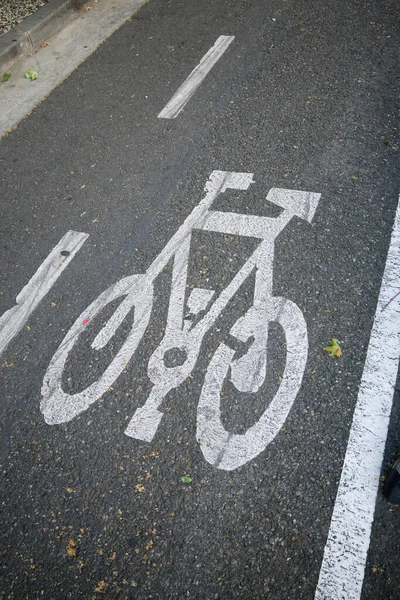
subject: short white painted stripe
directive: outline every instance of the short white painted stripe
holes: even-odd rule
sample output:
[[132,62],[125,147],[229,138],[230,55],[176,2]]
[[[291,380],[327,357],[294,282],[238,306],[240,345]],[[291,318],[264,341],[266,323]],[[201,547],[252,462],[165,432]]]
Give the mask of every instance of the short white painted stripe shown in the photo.
[[[4,313],[0,318],[0,355],[17,333],[21,330],[36,307],[49,291],[63,271],[68,265],[88,237],[88,234],[74,231],[68,231],[40,266],[28,283],[21,291],[16,299],[16,305]],[[61,255],[61,251],[69,254],[67,255]]]
[[162,111],[158,114],[158,118],[170,119],[175,118],[190,99],[215,64],[233,41],[235,36],[220,36],[217,40],[214,45],[204,56],[199,63],[191,73]]
[[315,596],[315,600],[360,600],[374,514],[380,474],[391,411],[400,353],[400,296],[395,297],[400,287],[400,199],[399,201],[377,307],[355,410],[347,449]]

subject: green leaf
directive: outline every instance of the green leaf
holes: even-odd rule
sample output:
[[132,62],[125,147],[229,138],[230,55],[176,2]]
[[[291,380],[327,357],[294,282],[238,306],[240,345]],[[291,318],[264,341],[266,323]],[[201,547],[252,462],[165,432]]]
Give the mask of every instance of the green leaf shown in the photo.
[[335,357],[340,357],[342,354],[342,352],[337,339],[333,338],[330,342],[328,346],[323,348],[323,350],[328,351],[331,357],[337,356]]
[[35,71],[31,69],[27,70],[24,75],[25,78],[33,80],[37,79],[38,75],[39,74]]
[[184,483],[190,483],[192,482],[192,478],[186,475],[181,477],[181,481]]
[[11,72],[8,72],[4,73],[4,74],[2,78],[2,82],[5,82],[9,80],[12,74]]

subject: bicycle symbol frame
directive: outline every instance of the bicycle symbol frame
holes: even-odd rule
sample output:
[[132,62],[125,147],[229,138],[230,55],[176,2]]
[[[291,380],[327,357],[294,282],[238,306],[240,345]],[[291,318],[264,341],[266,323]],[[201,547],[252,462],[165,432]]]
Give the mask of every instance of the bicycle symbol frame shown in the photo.
[[[208,366],[198,404],[196,436],[205,459],[215,467],[226,470],[233,470],[245,464],[266,448],[282,427],[300,388],[307,361],[308,342],[306,322],[298,306],[290,300],[272,295],[274,249],[275,239],[295,215],[311,224],[321,194],[272,187],[266,199],[284,209],[277,218],[210,210],[215,199],[227,189],[247,190],[253,181],[253,174],[218,171],[213,171],[205,187],[206,195],[187,218],[144,274],[132,275],[119,280],[104,292],[80,315],[66,335],[51,361],[45,375],[42,390],[41,410],[48,425],[68,422],[84,411],[106,392],[127,366],[146,330],[152,310],[154,281],[170,260],[174,259],[167,323],[164,338],[149,359],[147,372],[153,387],[144,405],[136,410],[125,432],[130,437],[149,442],[153,439],[163,415],[159,408],[169,391],[179,386],[194,369],[200,352],[203,339],[244,281],[255,271],[253,306],[231,328],[230,333],[243,343],[254,339],[245,356],[235,359],[235,350],[223,343],[219,345]],[[211,304],[216,291],[203,288],[194,288],[185,303],[191,237],[193,229],[257,238],[260,243],[227,286]],[[281,383],[274,397],[258,421],[243,434],[232,434],[223,427],[220,414],[220,392],[227,376],[239,392],[257,392],[266,378],[268,325],[272,320],[281,325],[285,334],[287,349],[286,363]],[[91,343],[92,348],[98,350],[106,346],[130,311],[134,308],[134,320],[132,328],[120,349],[98,380],[79,393],[69,394],[62,390],[61,383],[65,362],[82,331],[109,303],[123,296],[122,301]],[[178,349],[184,358],[182,365],[167,367],[165,358],[168,352]],[[206,311],[197,324],[185,319],[185,304],[193,316]],[[296,352],[300,344],[303,352]]]

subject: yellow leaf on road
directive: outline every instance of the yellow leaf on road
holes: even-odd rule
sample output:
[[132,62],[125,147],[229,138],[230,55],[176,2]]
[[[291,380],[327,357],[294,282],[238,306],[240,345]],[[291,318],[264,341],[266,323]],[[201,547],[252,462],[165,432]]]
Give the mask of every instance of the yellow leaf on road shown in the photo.
[[330,342],[328,346],[323,348],[323,350],[328,351],[331,357],[337,356],[335,357],[340,357],[342,354],[342,352],[337,339],[333,338]]

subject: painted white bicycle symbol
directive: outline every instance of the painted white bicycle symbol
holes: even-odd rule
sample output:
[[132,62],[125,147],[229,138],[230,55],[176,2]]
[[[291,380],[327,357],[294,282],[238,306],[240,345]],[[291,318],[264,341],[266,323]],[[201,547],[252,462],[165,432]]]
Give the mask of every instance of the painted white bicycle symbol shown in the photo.
[[[204,337],[245,280],[255,271],[255,280],[253,304],[246,314],[237,320],[229,333],[242,342],[253,341],[245,355],[235,359],[235,351],[223,343],[219,345],[208,366],[197,410],[197,438],[206,461],[221,469],[233,470],[253,459],[273,440],[283,425],[301,385],[306,364],[308,347],[306,322],[298,306],[290,300],[272,295],[272,282],[275,239],[294,215],[311,223],[321,194],[273,188],[266,199],[284,209],[277,218],[264,217],[210,210],[215,199],[227,189],[247,190],[253,181],[253,174],[214,171],[205,187],[206,194],[144,274],[128,276],[117,282],[99,296],[77,319],[58,348],[45,374],[42,390],[41,410],[48,425],[68,422],[84,411],[104,394],[126,368],[146,330],[152,309],[154,281],[173,257],[174,263],[165,337],[148,361],[148,377],[154,385],[144,406],[136,410],[125,432],[130,437],[149,442],[153,439],[163,415],[159,408],[168,392],[182,383],[194,369]],[[196,315],[208,308],[204,316],[195,324],[185,319],[185,298],[191,237],[193,229],[257,238],[260,243],[228,285],[210,305],[215,293],[212,289],[194,288],[187,301],[189,312]],[[257,392],[266,379],[268,326],[273,320],[283,327],[287,346],[286,363],[280,387],[259,420],[243,434],[231,434],[222,425],[220,412],[220,392],[227,376],[239,392]],[[69,394],[62,390],[61,381],[66,359],[86,325],[111,302],[121,297],[125,297],[92,342],[92,348],[98,350],[106,346],[130,311],[134,308],[134,321],[130,332],[117,354],[98,380],[79,393]],[[168,353],[178,350],[184,358],[179,366],[166,366]],[[305,350],[297,352],[299,345]]]

